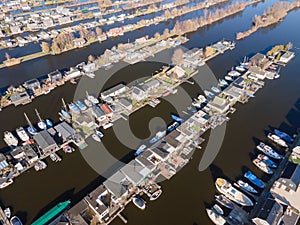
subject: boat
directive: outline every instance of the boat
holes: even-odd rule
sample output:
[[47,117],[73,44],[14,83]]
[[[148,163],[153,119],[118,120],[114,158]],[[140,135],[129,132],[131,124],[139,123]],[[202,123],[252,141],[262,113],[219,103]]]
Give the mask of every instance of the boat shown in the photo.
[[95,133],[93,133],[92,136],[93,139],[98,142],[101,142],[101,140],[99,136]]
[[76,104],[72,103],[71,103],[67,106],[69,106],[70,111],[74,112],[72,113],[80,114],[80,109],[79,108]]
[[21,221],[17,216],[13,216],[10,220],[11,225],[23,225],[23,223]]
[[171,114],[171,118],[176,121],[180,123],[182,123],[184,120],[178,116],[177,116],[173,114]]
[[216,87],[217,86],[213,86],[212,85],[211,90],[216,93],[220,93],[221,90]]
[[67,145],[63,146],[63,151],[66,153],[71,153],[75,150],[71,147],[72,146]]
[[11,211],[9,207],[8,207],[3,210],[3,211],[5,215],[8,219],[11,217]]
[[37,133],[37,131],[33,126],[26,113],[24,113],[25,118],[29,126],[27,129],[28,132],[32,135],[38,134]]
[[150,201],[153,201],[157,199],[162,193],[162,189],[158,188],[160,189],[158,189],[152,193],[150,197]]
[[270,159],[269,158],[268,156],[261,154],[260,154],[256,157],[266,163],[269,167],[276,168],[277,168],[277,164]]
[[96,129],[96,133],[101,139],[104,135],[101,131],[97,130]]
[[263,153],[272,158],[276,159],[280,159],[283,157],[280,155],[274,150],[269,146],[262,142],[260,142],[260,144],[256,146],[258,150],[262,151]]
[[7,131],[5,131],[4,134],[4,140],[8,146],[17,146],[18,144],[18,140],[11,132]]
[[232,209],[234,208],[234,206],[232,202],[227,198],[223,195],[215,195],[215,197],[216,201],[227,208]]
[[226,75],[224,78],[225,80],[230,81],[232,82],[233,80],[233,78],[229,76]]
[[264,188],[265,186],[264,182],[262,181],[254,175],[251,171],[247,171],[244,175],[245,179],[246,177],[247,179],[258,187],[260,188]]
[[289,143],[292,143],[294,140],[291,136],[286,133],[281,131],[277,129],[274,129],[274,133],[278,136],[285,141]]
[[243,60],[240,64],[242,67],[247,67],[249,64],[249,62],[247,62],[247,57],[245,56]]
[[222,216],[214,211],[215,210],[209,209],[207,208],[206,210],[209,217],[213,222],[214,224],[219,225],[223,225],[227,222],[226,221],[223,217],[224,216]]
[[226,180],[222,178],[217,178],[215,185],[218,191],[228,198],[236,203],[241,205],[244,206],[253,206],[253,203],[250,198],[249,198],[244,194],[235,188]]
[[197,100],[194,99],[192,102],[192,106],[196,107],[197,108],[201,108],[201,103]]
[[215,94],[207,90],[204,90],[204,94],[209,98],[214,98]]
[[63,116],[68,119],[71,119],[71,115],[66,111],[63,109],[61,109],[61,112],[62,116]]
[[222,86],[227,86],[228,84],[228,82],[227,81],[223,79],[219,79],[219,84]]
[[84,104],[88,106],[88,107],[92,107],[93,106],[92,102],[87,99],[84,99]]
[[28,141],[30,138],[26,132],[23,127],[20,127],[16,129],[16,132],[20,139],[24,142]]
[[235,69],[236,71],[241,72],[245,72],[246,70],[246,68],[240,65],[241,66],[236,66]]
[[256,194],[259,192],[255,189],[249,184],[248,183],[241,180],[238,180],[237,183],[240,188],[252,193]]
[[273,171],[268,167],[266,163],[261,160],[260,160],[257,158],[252,161],[254,165],[255,165],[263,172],[269,174],[273,174]]
[[99,100],[93,96],[88,94],[87,90],[86,93],[87,100],[88,100],[93,104],[98,104],[99,102]]
[[256,97],[252,94],[247,92],[242,92],[247,96],[252,98]]
[[87,108],[87,106],[85,104],[78,100],[79,101],[75,101],[77,102],[75,103],[81,111],[85,111]]
[[171,132],[177,128],[180,124],[180,123],[176,121],[175,120],[172,124],[167,127],[167,131],[170,132]]
[[62,161],[61,160],[61,159],[57,154],[53,153],[49,155],[51,160],[54,162]]
[[113,123],[107,122],[109,123],[105,123],[103,126],[104,129],[107,129],[113,126]]
[[142,210],[144,210],[146,207],[146,203],[142,198],[138,197],[133,197],[132,201],[134,204],[135,205]]
[[201,104],[207,102],[207,100],[204,95],[200,95],[202,94],[198,95],[197,99],[198,99]]
[[0,189],[2,189],[12,184],[13,182],[14,181],[10,178],[8,178],[8,179],[0,184]]
[[241,75],[241,73],[239,73],[239,72],[235,70],[230,70],[232,71],[228,72],[228,75],[232,77],[236,77]]
[[218,213],[218,214],[223,215],[224,213],[224,212],[220,206],[216,204],[214,204],[212,208],[212,209]]
[[47,166],[45,162],[41,160],[39,160],[35,165],[34,167],[36,171],[42,170],[46,168]]
[[158,131],[155,136],[151,139],[150,139],[149,143],[152,144],[153,144],[162,138],[166,135],[166,131]]
[[50,127],[48,128],[53,127],[53,123],[50,119],[46,119],[46,123],[47,127]]
[[267,136],[270,140],[282,147],[287,148],[288,146],[286,142],[278,136],[275,134],[269,133]]
[[45,121],[41,119],[43,118],[40,117],[39,111],[38,113],[37,109],[35,109],[36,114],[39,120],[38,124],[37,124],[40,129],[43,130],[47,129],[47,125]]
[[137,156],[144,152],[147,146],[143,144],[144,145],[142,145],[138,148],[134,154],[136,156]]

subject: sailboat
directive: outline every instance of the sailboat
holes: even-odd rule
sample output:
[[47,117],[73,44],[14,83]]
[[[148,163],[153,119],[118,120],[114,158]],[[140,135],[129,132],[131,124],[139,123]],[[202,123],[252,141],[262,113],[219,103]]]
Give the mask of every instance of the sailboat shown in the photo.
[[37,133],[37,131],[33,126],[26,113],[24,113],[25,118],[29,126],[27,129],[28,132],[32,135],[38,134]]
[[39,120],[38,125],[37,123],[38,127],[42,130],[45,130],[47,127],[47,125],[43,119],[42,121],[42,117],[41,119],[39,112],[38,113],[37,109],[35,109],[36,114]]

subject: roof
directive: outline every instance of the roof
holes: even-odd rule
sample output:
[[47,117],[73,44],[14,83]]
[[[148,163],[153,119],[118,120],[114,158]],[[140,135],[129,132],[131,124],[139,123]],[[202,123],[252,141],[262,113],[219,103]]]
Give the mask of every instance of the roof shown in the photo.
[[158,147],[151,149],[151,151],[160,157],[160,158],[165,159],[168,157],[169,154],[170,153],[165,150],[161,148],[156,148]]
[[130,107],[132,104],[129,99],[124,98],[120,98],[119,101],[120,104],[125,107]]
[[133,87],[132,92],[137,95],[140,95],[145,93],[143,90],[138,87],[134,86],[136,87]]
[[112,111],[110,107],[106,104],[100,104],[100,106],[102,110],[105,114],[109,114],[113,112]]
[[99,106],[95,105],[93,105],[92,108],[97,117],[101,117],[106,115],[105,114]]
[[62,75],[58,70],[54,70],[56,71],[51,72],[48,74],[50,78],[51,77],[56,77],[54,78],[58,77],[62,77]]
[[18,93],[14,95],[13,94],[10,98],[12,102],[20,101],[21,100],[25,100],[29,99],[29,96],[27,92],[25,90],[24,92]]
[[120,197],[127,191],[124,185],[122,185],[122,182],[126,179],[124,175],[124,174],[119,171],[118,171],[115,173],[105,181],[103,183],[106,188],[115,196],[119,198]]
[[123,84],[119,84],[115,86],[109,89],[108,89],[101,93],[102,95],[107,96],[108,96],[114,93],[115,92],[120,90],[121,89],[125,88],[126,86]]
[[136,161],[145,167],[149,168],[151,171],[155,166],[155,165],[141,154],[142,155],[140,155],[134,159],[136,160]]
[[256,217],[257,218],[267,221],[269,225],[277,224],[283,213],[283,207],[277,202],[273,199],[267,199],[263,204],[258,213]]
[[33,138],[41,149],[45,149],[49,147],[50,146],[56,145],[56,142],[55,141],[51,136],[46,130],[44,130],[42,131],[37,134],[33,136]]
[[59,125],[54,126],[55,130],[62,135],[63,138],[67,139],[75,135],[76,133],[76,132],[69,124],[64,121],[64,122],[57,124]]
[[130,161],[130,162],[120,169],[123,174],[133,183],[135,184],[139,184],[143,179],[144,178],[141,174],[140,172],[142,171],[144,167],[136,161],[134,160]]

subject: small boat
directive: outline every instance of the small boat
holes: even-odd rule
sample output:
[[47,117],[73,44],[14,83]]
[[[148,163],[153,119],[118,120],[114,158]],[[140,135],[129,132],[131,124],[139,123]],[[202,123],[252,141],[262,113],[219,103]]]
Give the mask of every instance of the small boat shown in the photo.
[[176,121],[175,120],[172,124],[167,127],[167,131],[170,132],[176,129],[180,124],[180,123]]
[[49,155],[51,160],[54,162],[60,161],[60,160],[57,156],[56,154],[51,154]]
[[286,133],[281,131],[277,129],[274,129],[274,133],[278,136],[285,141],[289,143],[292,143],[294,140],[291,136]]
[[208,215],[211,220],[212,220],[214,224],[219,225],[223,225],[227,222],[226,221],[223,217],[224,216],[222,216],[214,211],[215,210],[210,209],[206,209]]
[[266,163],[261,160],[260,160],[257,158],[252,161],[254,165],[258,167],[262,172],[269,174],[273,174],[273,171],[268,167]]
[[153,144],[162,138],[166,135],[166,131],[158,131],[155,136],[151,139],[150,139],[149,143],[152,144]]
[[201,103],[198,101],[194,99],[192,102],[192,106],[196,107],[197,108],[201,108]]
[[267,136],[270,140],[282,147],[287,148],[288,146],[286,142],[278,136],[275,134],[269,133]]
[[47,127],[50,127],[48,128],[53,127],[53,123],[50,119],[46,119],[46,123]]
[[16,132],[20,139],[24,142],[28,141],[30,138],[26,132],[23,127],[20,127],[16,129]]
[[92,102],[87,99],[84,99],[84,104],[88,106],[88,107],[92,107],[93,106]]
[[226,80],[232,82],[233,80],[233,78],[229,76],[226,75],[224,78]]
[[228,84],[228,82],[227,81],[223,79],[219,79],[219,84],[222,86],[227,86]]
[[23,225],[21,221],[17,216],[13,216],[10,220],[11,225]]
[[176,121],[180,123],[182,123],[184,120],[178,116],[177,116],[173,114],[171,114],[171,118]]
[[272,64],[267,68],[273,70],[277,70],[278,66],[274,64]]
[[150,197],[150,201],[153,201],[157,199],[162,193],[162,189],[158,188],[160,189],[158,189],[152,193]]
[[261,160],[266,163],[269,167],[276,168],[277,168],[277,164],[270,159],[269,158],[268,156],[261,154],[260,154],[256,157],[260,160]]
[[72,113],[80,114],[80,110],[78,106],[76,104],[72,103],[70,103],[69,106],[70,111],[74,112]]
[[249,184],[248,183],[241,180],[238,180],[237,183],[240,188],[252,193],[256,194],[259,192],[255,189]]
[[138,197],[133,197],[132,201],[134,204],[135,205],[142,210],[144,210],[146,207],[146,203],[142,198]]
[[75,104],[76,104],[81,111],[85,111],[87,108],[87,106],[85,104],[78,100]]
[[227,208],[232,209],[234,208],[234,206],[232,202],[223,195],[215,195],[215,197],[216,201]]
[[245,95],[249,97],[254,98],[255,96],[254,95],[247,92],[244,92]]
[[221,90],[216,87],[217,86],[213,86],[212,85],[211,90],[216,93],[220,93]]
[[262,181],[254,175],[251,171],[247,171],[244,175],[245,179],[246,177],[247,179],[258,187],[260,188],[264,188],[265,186],[264,182]]
[[101,131],[97,130],[96,129],[96,133],[101,139],[104,135]]
[[70,119],[71,119],[71,115],[66,111],[63,109],[61,109],[61,113],[65,118]]
[[8,146],[17,146],[18,144],[18,140],[11,132],[7,131],[5,131],[4,134],[4,140]]
[[0,184],[0,189],[2,189],[12,184],[13,182],[14,181],[10,178]]
[[204,90],[204,94],[209,98],[214,98],[215,94],[207,90]]
[[207,102],[207,100],[204,95],[198,95],[197,99],[198,99],[201,104]]
[[144,145],[142,145],[138,148],[134,154],[136,156],[137,156],[143,153],[145,150],[147,146],[143,144]]
[[240,205],[245,206],[253,206],[253,201],[252,203],[251,199],[241,192],[234,187],[233,187],[231,183],[230,183],[226,180],[222,178],[217,178],[215,185],[218,191],[224,195],[229,199]]
[[104,129],[107,129],[113,126],[113,123],[107,122],[109,123],[105,123],[103,126]]
[[239,72],[235,70],[230,70],[232,71],[228,72],[228,75],[232,77],[236,77],[241,75],[241,73],[239,73]]
[[39,160],[38,163],[41,169],[45,169],[47,166],[45,162],[41,160]]
[[240,65],[241,66],[237,66],[236,65],[235,70],[241,72],[245,72],[246,70],[246,68]]
[[92,137],[95,141],[100,142],[101,142],[101,138],[95,133],[91,135],[93,136]]
[[212,209],[218,213],[218,214],[223,215],[224,213],[224,212],[220,206],[216,204],[214,204],[212,208]]
[[99,102],[99,100],[93,96],[88,94],[88,92],[86,92],[86,94],[87,100],[88,100],[93,104],[98,104]]
[[28,132],[32,135],[33,135],[37,134],[37,130],[33,127],[29,126],[27,129]]
[[63,151],[66,153],[72,153],[74,150],[71,146],[67,145],[66,144],[63,148]]
[[8,219],[11,217],[11,211],[9,207],[8,207],[3,210],[3,211],[5,215]]
[[247,57],[245,56],[243,60],[240,64],[240,66],[245,67],[247,67],[249,64],[249,62],[247,62]]
[[47,129],[47,125],[45,121],[41,119],[43,118],[40,117],[39,111],[38,113],[37,109],[35,109],[36,114],[39,120],[38,124],[37,124],[40,129],[43,130]]
[[274,150],[269,146],[262,142],[260,142],[260,144],[256,146],[258,150],[262,151],[263,153],[272,158],[276,159],[280,159],[283,157],[280,155]]

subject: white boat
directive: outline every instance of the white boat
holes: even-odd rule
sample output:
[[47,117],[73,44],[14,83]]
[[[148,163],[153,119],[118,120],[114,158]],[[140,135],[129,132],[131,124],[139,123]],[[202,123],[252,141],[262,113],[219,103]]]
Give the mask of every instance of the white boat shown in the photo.
[[256,194],[259,192],[249,184],[248,183],[241,180],[238,180],[237,183],[240,188],[252,193]]
[[215,94],[207,90],[204,90],[204,94],[209,98],[213,98],[215,95]]
[[276,159],[280,159],[283,157],[280,155],[274,150],[269,146],[262,142],[260,142],[260,144],[256,146],[258,150],[262,151],[263,153],[272,158]]
[[98,142],[101,142],[101,140],[99,136],[95,133],[93,133],[92,136],[93,139]]
[[207,100],[204,95],[198,95],[197,99],[198,99],[200,103],[205,103]]
[[150,197],[150,201],[153,201],[157,199],[162,193],[162,189],[158,188],[160,189],[158,189],[152,193]]
[[232,77],[240,76],[242,74],[240,73],[239,72],[235,70],[230,70],[232,71],[228,72],[228,75]]
[[227,75],[223,78],[228,81],[233,81],[233,78],[229,76],[228,77]]
[[92,107],[93,106],[92,102],[87,99],[84,99],[84,104],[88,106],[88,107]]
[[49,157],[50,155],[50,159],[54,162],[61,161],[57,158],[56,154],[50,154]]
[[268,138],[280,146],[286,148],[288,147],[287,143],[282,139],[278,136],[274,134],[270,133],[267,135]]
[[11,217],[11,211],[9,207],[8,207],[3,210],[3,211],[5,215],[8,219]]
[[13,216],[10,220],[11,225],[23,225],[23,223],[21,221],[17,216]]
[[97,130],[96,129],[96,134],[101,138],[103,138],[104,135],[101,131]]
[[212,85],[211,90],[216,93],[220,93],[221,90],[216,87],[217,86],[213,86]]
[[28,141],[30,138],[26,132],[23,127],[20,127],[16,129],[16,132],[20,139],[24,142]]
[[145,144],[142,144],[136,151],[134,154],[136,156],[137,156],[144,152],[147,147]]
[[224,212],[220,206],[216,204],[214,204],[212,208],[212,209],[218,213],[218,214],[223,215],[224,213]]
[[265,173],[269,174],[273,174],[273,171],[268,167],[266,163],[262,161],[257,158],[252,161],[254,165],[256,165],[259,169]]
[[242,66],[237,66],[236,65],[235,70],[241,72],[245,72],[246,70],[246,68]]
[[13,182],[14,181],[10,178],[0,184],[0,189],[2,189],[12,184]]
[[4,134],[4,140],[8,146],[17,146],[18,144],[18,140],[11,132],[7,131],[5,131]]
[[66,153],[72,153],[74,150],[71,146],[67,145],[66,144],[63,148],[63,151]]
[[33,126],[26,113],[24,113],[25,118],[29,126],[28,128],[27,126],[27,132],[28,130],[29,134],[33,135],[37,134],[37,131]]
[[39,160],[35,165],[34,167],[36,171],[42,170],[46,168],[47,166],[45,162],[41,160]]
[[223,79],[219,79],[219,84],[222,86],[227,86],[228,84],[228,82],[227,81]]
[[140,209],[143,210],[146,208],[146,203],[142,198],[138,197],[133,197],[132,201],[134,204],[135,205]]
[[222,216],[214,211],[215,210],[210,209],[206,209],[208,215],[211,220],[212,220],[214,224],[219,225],[223,225],[227,222],[226,221],[223,217],[224,216]]
[[234,202],[243,206],[253,206],[253,203],[250,198],[249,198],[244,194],[235,188],[226,180],[222,178],[217,178],[215,185],[218,191]]
[[113,123],[107,122],[109,123],[105,123],[103,126],[104,129],[107,129],[113,126]]
[[199,101],[193,100],[192,102],[192,106],[196,107],[197,108],[201,108],[201,103]]
[[266,163],[269,167],[276,168],[277,168],[277,164],[270,159],[269,158],[268,156],[261,154],[260,154],[256,157],[260,160],[261,160]]
[[47,125],[45,121],[41,119],[43,118],[40,117],[39,111],[38,113],[37,109],[35,109],[36,114],[39,120],[38,124],[37,124],[40,129],[43,130],[47,129]]

